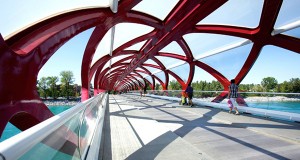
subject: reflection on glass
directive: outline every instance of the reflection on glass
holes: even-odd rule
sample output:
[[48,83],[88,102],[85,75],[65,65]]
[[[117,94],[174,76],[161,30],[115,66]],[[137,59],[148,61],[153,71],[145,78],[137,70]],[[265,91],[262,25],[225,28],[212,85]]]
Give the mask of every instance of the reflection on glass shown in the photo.
[[75,115],[72,119],[59,128],[53,133],[45,138],[42,142],[36,145],[29,151],[20,158],[20,159],[25,160],[30,159],[34,160],[47,159],[80,159],[80,154],[78,148],[79,147],[78,140],[79,136],[78,134],[80,125],[79,120],[83,112],[79,112],[81,113]]
[[95,97],[98,98],[86,104],[85,109],[81,111],[76,114],[69,120],[56,130],[45,138],[40,142],[23,155],[20,159],[40,160],[41,159],[45,160],[49,159],[77,160],[84,159],[87,153],[92,140],[96,125],[97,119],[101,114],[102,110],[102,106],[100,105],[103,100],[103,95]]
[[208,16],[198,23],[199,24],[219,24],[223,25],[240,26],[254,28],[258,26],[262,10],[264,0],[242,0],[244,1],[236,0],[231,0],[229,1],[228,1],[223,5]]

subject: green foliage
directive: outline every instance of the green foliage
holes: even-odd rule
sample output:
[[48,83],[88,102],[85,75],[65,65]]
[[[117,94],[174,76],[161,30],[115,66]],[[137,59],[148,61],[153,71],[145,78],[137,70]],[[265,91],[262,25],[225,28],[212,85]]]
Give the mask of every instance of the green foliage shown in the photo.
[[69,98],[69,96],[72,91],[72,88],[69,86],[72,85],[74,81],[74,77],[72,71],[63,71],[60,73],[61,79],[62,88],[62,92],[67,98],[68,100]]
[[162,86],[160,84],[156,84],[155,86],[155,90],[162,90]]
[[298,78],[291,78],[289,82],[285,81],[282,83],[278,85],[277,86],[276,88],[277,92],[288,93],[300,93],[300,79]]
[[179,82],[175,80],[173,80],[169,82],[169,85],[168,90],[182,90],[182,88]]
[[[289,80],[291,81],[285,81],[282,83],[278,84],[278,81],[273,77],[265,77],[267,78],[263,78],[261,84],[240,84],[239,87],[239,91],[242,92],[269,92],[271,91],[285,93],[300,93],[300,79],[298,78],[293,78]],[[196,81],[191,84],[192,88],[193,87],[194,91],[223,91],[224,89],[222,85],[217,81],[208,82],[206,81]],[[168,90],[182,90],[180,83],[175,80],[169,82]],[[219,95],[217,94],[219,93],[208,92],[204,92],[198,93],[200,92],[194,92],[194,97],[210,97]],[[243,93],[243,97],[252,96],[257,96],[260,94],[249,94]],[[156,84],[155,88],[156,90],[160,90],[162,89],[161,85],[157,84]]]
[[[223,90],[223,86],[217,81],[208,82],[206,81],[197,81],[195,82],[194,82],[190,85],[193,87],[194,91],[221,91]],[[194,92],[194,97],[210,97],[218,95],[216,94],[218,93],[208,92],[204,92],[198,93],[200,92]]]
[[[261,85],[259,84],[243,84],[239,85],[240,91],[247,92],[269,92],[271,91],[283,93],[300,93],[300,79],[298,78],[293,78],[289,80],[291,81],[285,81],[282,83],[278,84],[277,80],[273,77],[267,77],[262,79]],[[251,94],[251,96],[257,96],[252,94]]]
[[261,85],[264,87],[265,91],[269,92],[270,91],[274,91],[274,90],[278,84],[278,81],[273,77],[265,77],[267,78],[263,78],[262,82],[261,80]]
[[47,99],[47,95],[48,89],[49,87],[47,83],[47,79],[46,77],[42,77],[38,82],[38,91],[41,97],[44,97],[44,99]]
[[55,99],[57,98],[57,94],[58,94],[57,90],[57,86],[56,84],[59,80],[57,76],[53,76],[45,78],[47,79],[47,85],[49,86],[50,96],[54,98]]
[[49,96],[55,99],[58,97],[64,97],[68,99],[70,96],[75,97],[79,97],[80,95],[81,90],[81,86],[80,86],[76,84],[73,85],[74,80],[73,75],[74,74],[70,71],[62,71],[61,74],[61,80],[60,78],[61,83],[60,85],[56,85],[59,80],[60,79],[56,76],[43,77],[39,79],[37,85],[39,96],[45,98],[45,99]]
[[151,86],[145,79],[146,90],[152,90]]

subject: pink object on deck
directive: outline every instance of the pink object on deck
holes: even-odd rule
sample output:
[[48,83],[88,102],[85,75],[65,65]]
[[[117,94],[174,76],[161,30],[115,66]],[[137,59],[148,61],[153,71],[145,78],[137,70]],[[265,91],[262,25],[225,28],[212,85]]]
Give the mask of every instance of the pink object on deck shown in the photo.
[[227,102],[229,108],[233,108],[233,105],[231,100],[229,99]]

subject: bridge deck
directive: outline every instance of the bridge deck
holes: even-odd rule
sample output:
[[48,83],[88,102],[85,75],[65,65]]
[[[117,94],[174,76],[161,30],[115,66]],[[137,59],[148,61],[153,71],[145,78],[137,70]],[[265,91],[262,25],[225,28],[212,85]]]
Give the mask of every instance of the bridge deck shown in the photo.
[[109,104],[107,110],[103,136],[102,159],[181,159],[247,159],[300,159],[300,124],[296,123],[277,120],[272,120],[251,115],[233,115],[219,109],[198,106],[194,108],[179,106],[176,102],[146,97],[140,98],[136,96],[128,95],[110,95]]

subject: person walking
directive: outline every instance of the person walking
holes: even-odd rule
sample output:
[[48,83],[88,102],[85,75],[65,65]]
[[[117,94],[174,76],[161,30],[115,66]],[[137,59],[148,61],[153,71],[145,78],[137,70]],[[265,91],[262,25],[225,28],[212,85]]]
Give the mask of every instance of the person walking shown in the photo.
[[229,99],[228,102],[229,106],[230,105],[229,109],[230,107],[229,113],[233,112],[232,111],[232,108],[234,108],[236,116],[237,115],[239,114],[238,108],[237,110],[236,103],[237,105],[236,99],[238,96],[238,85],[235,84],[235,79],[233,79],[232,78],[231,83],[229,87],[228,98]]
[[143,91],[141,86],[139,90],[140,92],[140,98],[142,98],[142,95]]
[[147,83],[145,83],[145,85],[143,89],[143,96],[146,97],[147,87]]
[[188,97],[188,106],[189,104],[191,108],[193,105],[192,99],[193,97],[193,89],[189,83],[185,91]]

